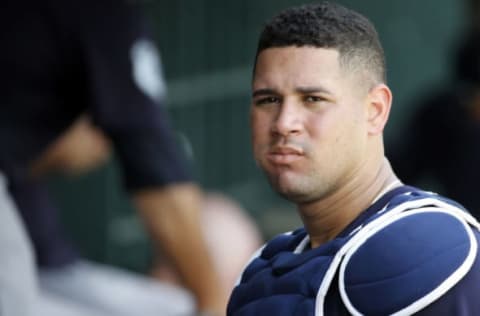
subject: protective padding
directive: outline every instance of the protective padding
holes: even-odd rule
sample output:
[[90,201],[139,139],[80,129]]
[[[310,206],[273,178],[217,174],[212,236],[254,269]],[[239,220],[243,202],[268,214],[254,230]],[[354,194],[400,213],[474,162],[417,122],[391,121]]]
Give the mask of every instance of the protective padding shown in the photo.
[[463,278],[462,270],[469,270],[471,265],[465,264],[467,260],[477,248],[472,246],[473,242],[469,233],[470,228],[462,221],[453,215],[442,212],[416,212],[402,217],[382,228],[367,239],[357,248],[345,258],[344,267],[340,271],[340,286],[345,304],[350,306],[350,311],[355,310],[360,314],[369,315],[388,315],[393,314],[417,302],[429,304],[427,296],[440,287],[445,291],[457,284],[459,273]]

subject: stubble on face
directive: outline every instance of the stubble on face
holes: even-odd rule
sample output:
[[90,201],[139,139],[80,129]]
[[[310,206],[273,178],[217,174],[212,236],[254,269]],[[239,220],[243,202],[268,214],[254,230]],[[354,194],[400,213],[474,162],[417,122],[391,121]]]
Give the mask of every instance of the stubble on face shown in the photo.
[[[297,164],[275,164],[275,165],[264,163],[260,166],[266,176],[270,184],[281,197],[293,202],[306,202],[310,200],[311,196],[315,196],[315,191],[318,190],[318,185],[313,185],[311,178],[315,178],[318,171],[312,169],[309,163],[312,153],[309,145],[304,142],[286,139],[273,143],[272,145],[266,146],[265,151],[266,151],[280,143],[284,146],[294,147],[302,150],[302,156]],[[299,173],[304,175],[300,177]]]
[[[305,115],[301,133],[290,136],[272,133],[269,125],[274,124],[274,119],[265,115],[261,110],[252,105],[252,131],[255,156],[258,163],[263,170],[272,186],[281,196],[295,203],[306,203],[324,197],[339,186],[339,178],[344,176],[346,164],[351,164],[353,160],[341,156],[349,155],[348,133],[347,129],[338,126],[343,124],[341,115],[347,115],[351,117],[351,113],[334,113],[341,105],[335,103],[327,104],[328,109],[322,114],[306,111],[302,108],[299,108]],[[254,89],[268,89],[272,87],[281,92],[283,98],[292,93],[297,86],[322,86],[325,82],[327,86],[344,89],[345,82],[340,77],[345,76],[338,63],[338,52],[326,49],[288,47],[269,49],[268,53],[263,52],[259,54],[254,81]],[[280,145],[286,147],[300,148],[303,154],[300,159],[292,163],[273,163],[266,158],[271,149]],[[320,65],[318,69],[311,70],[314,65]],[[354,120],[348,119],[350,123]]]

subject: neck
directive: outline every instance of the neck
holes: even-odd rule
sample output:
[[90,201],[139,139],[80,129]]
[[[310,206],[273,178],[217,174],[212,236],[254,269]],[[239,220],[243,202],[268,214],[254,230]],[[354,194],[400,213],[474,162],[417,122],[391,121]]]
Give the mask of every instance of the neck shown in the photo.
[[388,191],[402,184],[395,175],[387,159],[384,157],[376,171],[372,173],[364,172],[360,172],[347,183],[334,192],[323,198],[316,201],[298,205],[299,212],[310,238],[312,248],[317,247],[326,242],[336,237],[350,223],[362,212],[372,204],[375,200]]

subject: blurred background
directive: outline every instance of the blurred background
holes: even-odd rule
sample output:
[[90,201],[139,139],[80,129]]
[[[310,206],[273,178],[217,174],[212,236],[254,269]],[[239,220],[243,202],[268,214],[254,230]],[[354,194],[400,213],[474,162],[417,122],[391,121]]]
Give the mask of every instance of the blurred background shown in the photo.
[[[245,208],[259,226],[265,239],[278,233],[298,227],[300,222],[293,207],[273,193],[253,161],[250,147],[248,117],[251,73],[257,38],[264,21],[278,10],[304,1],[263,0],[225,1],[221,0],[145,0],[145,10],[153,26],[157,43],[161,53],[168,91],[168,108],[180,143],[190,158],[191,167],[199,183],[207,190],[222,192],[230,196]],[[402,137],[406,124],[416,110],[417,100],[434,86],[446,81],[451,75],[451,54],[465,23],[468,14],[467,3],[456,0],[392,0],[388,1],[372,0],[354,1],[337,1],[364,14],[376,25],[386,53],[389,84],[394,94],[394,104],[386,134],[387,151]],[[62,209],[62,218],[72,239],[80,246],[85,256],[91,259],[144,272],[150,261],[150,244],[125,194],[116,181],[121,175],[114,158],[95,170],[79,177],[50,175],[49,186]]]

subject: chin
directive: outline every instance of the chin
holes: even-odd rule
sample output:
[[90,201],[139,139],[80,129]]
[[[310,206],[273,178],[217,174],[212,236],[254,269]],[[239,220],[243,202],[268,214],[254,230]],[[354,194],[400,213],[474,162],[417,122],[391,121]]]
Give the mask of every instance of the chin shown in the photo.
[[272,185],[276,192],[282,197],[292,202],[299,203],[297,202],[302,202],[306,200],[308,200],[309,195],[305,192],[304,191],[290,185],[288,186],[277,183],[273,184],[272,182]]
[[297,204],[309,202],[313,199],[308,195],[302,192],[298,192],[288,191],[289,192],[281,191],[277,191],[278,194],[283,198],[293,203]]

